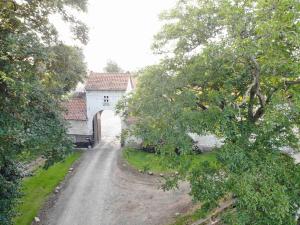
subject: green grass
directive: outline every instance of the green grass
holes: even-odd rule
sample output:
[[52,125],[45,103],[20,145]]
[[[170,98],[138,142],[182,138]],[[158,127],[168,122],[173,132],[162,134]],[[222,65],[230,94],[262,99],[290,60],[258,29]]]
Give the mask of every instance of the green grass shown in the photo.
[[[142,151],[130,148],[127,148],[123,150],[123,158],[134,168],[138,170],[146,171],[150,171],[158,173],[168,173],[173,172],[177,169],[176,168],[172,169],[169,168],[162,163],[162,158],[159,154],[149,153]],[[207,161],[214,163],[216,163],[216,152],[207,152],[209,153],[205,153],[196,155],[187,156],[190,161],[191,159],[191,167],[193,167],[193,165],[197,165],[202,162]]]
[[22,190],[24,195],[21,199],[21,203],[17,206],[17,211],[20,215],[15,218],[14,225],[30,225],[32,221],[39,211],[44,203],[55,188],[64,178],[72,164],[80,157],[81,153],[76,151],[75,153],[66,158],[64,162],[57,163],[52,166],[47,170],[41,168],[36,171],[34,176],[26,178],[22,181]]
[[131,148],[127,148],[123,150],[123,158],[126,159],[129,164],[130,165],[134,168],[138,170],[147,171],[158,172],[171,172],[174,170],[165,167],[161,162],[161,159],[159,155],[136,150]]

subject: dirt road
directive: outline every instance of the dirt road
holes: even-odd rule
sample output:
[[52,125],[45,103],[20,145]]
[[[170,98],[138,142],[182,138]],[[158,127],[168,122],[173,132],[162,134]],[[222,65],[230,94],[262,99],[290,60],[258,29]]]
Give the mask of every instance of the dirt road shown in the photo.
[[141,174],[132,170],[126,165],[120,161],[120,145],[116,139],[106,137],[97,147],[92,150],[86,152],[83,159],[68,182],[66,188],[61,191],[54,206],[47,210],[41,223],[47,225],[158,225],[167,223],[174,217],[175,213],[185,210],[190,203],[190,199],[187,194],[188,190],[188,185],[181,185],[180,190],[165,192],[159,189],[162,181],[158,177]]

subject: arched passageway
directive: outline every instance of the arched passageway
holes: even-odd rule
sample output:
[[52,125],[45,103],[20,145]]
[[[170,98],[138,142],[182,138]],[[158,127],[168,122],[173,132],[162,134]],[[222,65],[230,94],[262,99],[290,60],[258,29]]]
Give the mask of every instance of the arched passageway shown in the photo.
[[121,118],[117,115],[114,114],[116,113],[112,110],[102,110],[95,114],[93,118],[93,137],[94,145],[98,144],[101,140],[102,139],[107,138],[111,138],[111,139],[115,138],[121,134]]

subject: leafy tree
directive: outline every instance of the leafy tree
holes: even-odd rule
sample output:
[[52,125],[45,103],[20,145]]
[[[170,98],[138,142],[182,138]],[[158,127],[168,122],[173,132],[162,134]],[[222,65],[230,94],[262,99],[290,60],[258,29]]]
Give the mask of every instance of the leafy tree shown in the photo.
[[48,72],[43,79],[44,84],[50,89],[51,93],[61,95],[72,90],[77,85],[79,81],[83,81],[83,79],[86,75],[86,66],[84,62],[84,58],[82,50],[76,47],[67,46],[62,44],[58,44],[48,49],[49,53],[51,56],[51,60],[49,60],[47,67]]
[[[123,113],[136,117],[137,123],[131,130],[132,134],[144,139],[144,143],[157,146],[160,153],[166,156],[166,163],[181,165],[182,178],[191,181],[191,194],[196,200],[214,205],[222,198],[232,196],[234,209],[227,211],[223,219],[224,224],[296,224],[297,211],[300,207],[300,168],[289,155],[283,153],[282,150],[286,145],[299,150],[300,100],[300,37],[299,15],[300,3],[296,0],[275,1],[271,0],[182,0],[177,3],[176,7],[160,16],[166,22],[161,32],[156,35],[153,47],[156,53],[165,54],[165,59],[158,65],[149,67],[142,71],[136,93],[119,105]],[[190,172],[186,154],[192,154],[192,144],[188,135],[189,131],[201,135],[210,133],[224,139],[224,145],[218,150],[218,165],[207,163],[198,165]]]
[[14,215],[14,206],[19,195],[19,188],[20,172],[17,165],[20,156],[27,153],[34,154],[42,154],[48,158],[46,166],[51,165],[54,161],[63,159],[71,148],[71,143],[66,134],[66,128],[62,115],[63,110],[61,102],[63,95],[75,86],[82,78],[85,73],[85,67],[81,51],[77,48],[64,45],[59,41],[56,29],[49,21],[49,15],[56,13],[61,14],[64,20],[70,23],[75,38],[83,43],[87,43],[87,30],[85,25],[76,19],[70,12],[69,7],[82,11],[86,11],[86,1],[80,0],[32,0],[28,1],[0,0],[0,106],[1,110],[0,117],[0,224],[11,224],[11,219]]
[[104,72],[111,73],[118,73],[123,72],[122,68],[119,67],[117,63],[111,60],[109,60],[104,68]]

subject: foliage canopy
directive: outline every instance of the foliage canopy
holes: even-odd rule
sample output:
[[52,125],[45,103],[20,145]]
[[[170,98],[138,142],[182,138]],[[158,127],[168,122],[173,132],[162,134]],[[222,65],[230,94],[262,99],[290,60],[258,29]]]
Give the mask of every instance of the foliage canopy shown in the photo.
[[46,156],[48,160],[46,166],[50,165],[56,160],[62,159],[71,150],[71,143],[66,134],[66,128],[62,115],[63,110],[61,100],[66,93],[75,87],[85,74],[86,68],[81,49],[75,47],[67,46],[60,42],[55,28],[49,21],[49,16],[53,14],[60,14],[65,22],[70,23],[74,37],[84,44],[87,42],[87,29],[85,25],[70,13],[70,8],[81,11],[86,11],[86,0],[27,0],[23,1],[7,0],[0,0],[0,105],[1,109],[0,118],[0,224],[11,224],[11,218],[13,214],[13,209],[16,199],[19,195],[18,185],[20,177],[20,172],[16,163],[21,155],[28,153],[34,154],[38,153]]
[[[136,93],[121,102],[119,106],[124,115],[134,116],[138,122],[130,129],[130,133],[142,138],[145,145],[153,145],[158,147],[158,151],[176,164],[182,164],[183,177],[191,182],[191,194],[195,200],[215,204],[224,197],[233,196],[235,209],[224,214],[223,222],[227,224],[296,224],[297,211],[300,206],[300,168],[289,155],[283,153],[282,149],[288,146],[299,150],[300,100],[300,1],[293,0],[180,0],[174,8],[162,14],[161,19],[166,22],[161,32],[156,35],[153,47],[154,51],[165,56],[160,64],[148,67],[141,72]],[[189,172],[186,154],[192,154],[192,142],[187,133],[195,133],[200,135],[215,134],[225,142],[218,152],[218,168],[209,163],[203,164]]]

